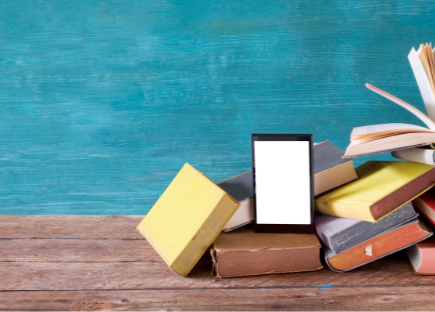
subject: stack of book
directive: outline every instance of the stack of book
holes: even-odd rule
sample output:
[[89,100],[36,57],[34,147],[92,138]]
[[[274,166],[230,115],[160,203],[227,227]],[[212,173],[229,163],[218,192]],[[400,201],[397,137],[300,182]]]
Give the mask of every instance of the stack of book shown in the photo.
[[[416,52],[413,48],[409,57],[427,108],[429,117],[407,103],[371,85],[366,87],[410,111],[424,122],[428,128],[402,124],[386,124],[354,128],[351,135],[351,142],[345,153],[328,141],[313,145],[315,213],[316,234],[255,233],[251,225],[254,219],[252,170],[218,183],[213,182],[190,165],[186,163],[137,228],[164,260],[172,271],[182,276],[187,276],[203,254],[210,251],[214,270],[218,277],[231,277],[322,270],[321,249],[323,245],[324,262],[334,271],[342,272],[351,270],[405,248],[416,274],[435,274],[435,239],[431,239],[432,227],[435,223],[435,162],[431,143],[435,141],[435,88],[434,58],[431,47],[426,45]],[[391,151],[394,156],[408,161],[369,161],[354,169],[352,157]]]

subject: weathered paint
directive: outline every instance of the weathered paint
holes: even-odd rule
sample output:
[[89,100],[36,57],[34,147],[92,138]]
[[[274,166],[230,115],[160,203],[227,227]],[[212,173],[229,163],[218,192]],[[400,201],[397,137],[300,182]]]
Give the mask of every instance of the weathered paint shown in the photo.
[[[368,3],[348,1],[210,0],[130,0],[65,1],[61,0],[2,0],[0,7],[0,213],[25,214],[145,214],[184,163],[188,162],[217,182],[250,169],[250,133],[313,133],[317,142],[328,139],[345,149],[352,126],[392,122],[421,123],[409,113],[366,89],[363,84],[368,82],[424,109],[407,57],[411,47],[435,39],[435,7],[431,1],[372,1]],[[357,159],[357,165],[369,158]],[[388,159],[386,155],[371,158]]]

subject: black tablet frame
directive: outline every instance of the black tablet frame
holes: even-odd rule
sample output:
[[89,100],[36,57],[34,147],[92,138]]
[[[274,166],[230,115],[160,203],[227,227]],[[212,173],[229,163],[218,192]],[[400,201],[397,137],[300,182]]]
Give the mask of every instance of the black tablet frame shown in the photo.
[[[313,177],[314,173],[313,164],[313,143],[312,134],[252,134],[251,137],[252,159],[253,179],[254,218],[255,232],[264,233],[315,233],[314,220],[314,192]],[[305,141],[309,142],[309,150],[310,192],[310,224],[257,224],[256,186],[255,153],[254,141]]]

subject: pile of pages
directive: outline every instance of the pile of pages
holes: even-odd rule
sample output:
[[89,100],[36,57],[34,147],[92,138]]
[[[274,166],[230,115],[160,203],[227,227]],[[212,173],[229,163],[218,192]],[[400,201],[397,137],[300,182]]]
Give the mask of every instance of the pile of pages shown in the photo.
[[[430,45],[422,46],[418,51],[412,50],[409,58],[427,109],[429,117],[405,102],[371,85],[367,87],[412,112],[426,124],[429,129],[412,125],[400,124],[386,124],[354,128],[349,147],[344,152],[328,141],[313,145],[314,162],[315,234],[255,233],[252,223],[254,218],[253,195],[253,174],[250,170],[216,184],[187,163],[182,168],[137,228],[167,264],[172,271],[182,276],[187,276],[204,254],[210,253],[215,274],[219,277],[231,277],[321,270],[325,265],[337,272],[349,271],[404,249],[416,274],[435,274],[435,240],[432,236],[435,219],[435,167],[433,143],[435,139],[435,87],[434,56]],[[387,152],[406,161],[369,161],[355,168],[352,159],[358,156]]]

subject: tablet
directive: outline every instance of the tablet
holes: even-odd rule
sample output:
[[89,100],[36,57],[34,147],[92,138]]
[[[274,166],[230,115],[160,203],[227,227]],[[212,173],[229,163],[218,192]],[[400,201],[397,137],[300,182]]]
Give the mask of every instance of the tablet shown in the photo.
[[313,174],[312,134],[252,134],[251,138],[252,148],[252,154],[255,224],[255,231],[266,233],[314,233],[314,207]]

